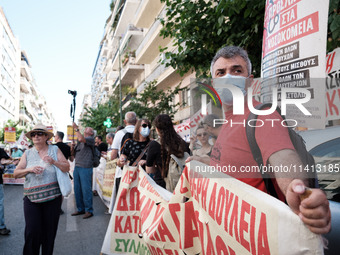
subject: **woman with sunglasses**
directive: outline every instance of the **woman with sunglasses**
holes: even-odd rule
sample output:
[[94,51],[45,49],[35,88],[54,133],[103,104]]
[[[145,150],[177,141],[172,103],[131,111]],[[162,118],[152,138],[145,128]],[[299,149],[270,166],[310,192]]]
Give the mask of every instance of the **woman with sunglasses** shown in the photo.
[[53,254],[54,242],[56,236],[61,208],[62,196],[59,187],[56,174],[57,168],[64,172],[68,172],[70,167],[69,163],[64,156],[58,147],[54,145],[48,145],[48,141],[54,134],[49,132],[45,126],[41,124],[37,124],[30,132],[26,133],[26,137],[32,140],[34,146],[30,149],[25,151],[19,163],[14,172],[14,177],[17,178],[25,177],[24,190],[24,198],[23,202],[24,206],[25,228],[25,243],[23,251],[23,255],[30,254],[34,254],[38,255],[41,247],[43,255]]
[[[203,125],[199,125],[196,130],[196,136],[191,137],[191,142],[195,141],[197,139],[199,142],[201,146],[200,148],[196,149],[193,150],[193,155],[189,157],[186,161],[187,162],[191,162],[189,161],[194,160],[199,161],[208,165],[210,164],[210,155],[213,147],[209,142],[209,135]],[[189,144],[192,145],[192,144],[193,143]]]
[[209,144],[209,135],[206,131],[203,125],[199,125],[196,130],[196,135],[197,139],[200,143],[201,144],[201,148],[194,150],[193,151],[193,156],[204,157],[210,157],[211,152],[212,148],[212,145]]
[[149,135],[150,135],[151,123],[146,119],[139,119],[136,124],[133,135],[133,138],[126,141],[122,149],[120,157],[117,163],[122,168],[125,164],[137,166],[138,165],[144,166],[146,162],[147,151],[150,140]]

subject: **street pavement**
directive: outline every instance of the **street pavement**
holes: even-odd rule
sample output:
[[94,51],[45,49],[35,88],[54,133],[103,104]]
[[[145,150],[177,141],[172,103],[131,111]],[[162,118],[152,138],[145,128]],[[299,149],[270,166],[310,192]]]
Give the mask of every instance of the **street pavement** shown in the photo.
[[[67,255],[71,254],[92,255],[100,254],[101,249],[110,218],[110,215],[105,214],[107,208],[106,207],[98,196],[93,197],[94,216],[88,219],[83,219],[82,215],[78,216],[70,216],[76,210],[74,194],[72,193],[68,198],[63,200],[62,208],[65,213],[60,217],[58,230],[54,248],[54,255]],[[24,232],[25,224],[23,210],[23,185],[4,185],[5,201],[4,200],[5,212],[5,221],[6,225],[12,232],[7,236],[0,236],[0,255],[21,255],[24,243]]]

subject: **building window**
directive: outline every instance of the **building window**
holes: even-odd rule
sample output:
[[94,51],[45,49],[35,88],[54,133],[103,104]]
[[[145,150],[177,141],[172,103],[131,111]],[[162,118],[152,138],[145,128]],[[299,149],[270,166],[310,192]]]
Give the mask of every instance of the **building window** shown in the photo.
[[183,89],[185,90],[180,91],[180,106],[181,108],[190,107],[190,89],[188,88]]

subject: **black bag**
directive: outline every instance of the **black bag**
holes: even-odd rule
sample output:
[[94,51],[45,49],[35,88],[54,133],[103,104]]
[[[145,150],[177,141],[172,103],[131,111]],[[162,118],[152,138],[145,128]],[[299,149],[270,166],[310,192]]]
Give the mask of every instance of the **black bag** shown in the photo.
[[[307,171],[309,176],[309,187],[313,188],[318,187],[318,183],[317,178],[314,157],[306,150],[305,142],[302,137],[298,134],[291,128],[287,127],[290,138],[293,145],[303,164],[303,170]],[[264,165],[262,157],[261,152],[256,141],[255,134],[255,126],[246,125],[246,133],[248,142],[254,159],[258,164],[260,168]],[[278,197],[272,181],[271,181],[268,172],[264,173],[261,171],[266,187],[267,191],[274,197]],[[270,108],[271,104],[269,103],[265,104],[263,103],[256,106],[255,105],[255,109],[260,110],[264,108]],[[257,119],[258,115],[250,113],[248,117],[247,121]],[[281,115],[281,112],[279,108],[276,109],[281,116],[285,121],[285,117]]]
[[133,138],[133,133],[126,132],[128,131],[125,129],[123,129],[124,134],[125,133],[121,141],[121,145],[120,152],[120,154],[125,144],[128,140],[132,140]]
[[92,146],[93,160],[93,167],[98,167],[100,163],[100,159],[101,155],[100,151],[96,148],[98,147]]

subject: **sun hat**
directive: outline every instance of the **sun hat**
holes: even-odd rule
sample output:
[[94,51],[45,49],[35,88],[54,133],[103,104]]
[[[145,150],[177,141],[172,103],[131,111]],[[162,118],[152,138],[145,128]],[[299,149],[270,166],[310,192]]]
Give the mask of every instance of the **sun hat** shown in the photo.
[[24,135],[28,138],[32,140],[31,135],[31,133],[36,132],[43,132],[48,136],[48,140],[49,139],[54,136],[52,132],[49,131],[45,125],[41,124],[36,124],[31,131],[28,132]]

